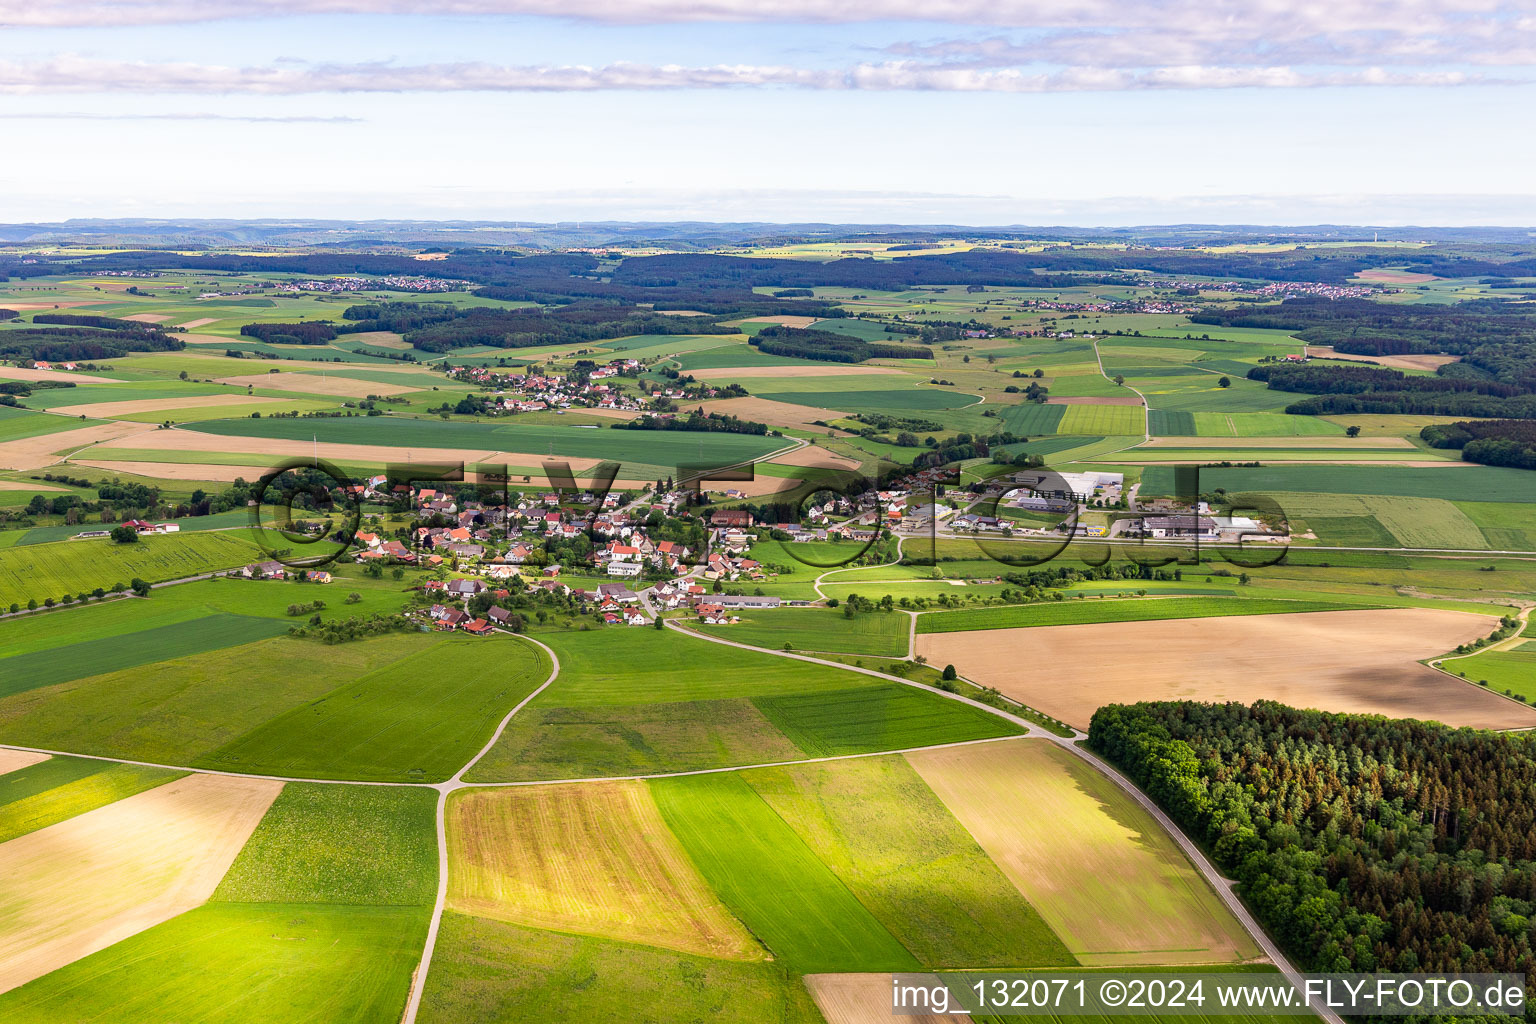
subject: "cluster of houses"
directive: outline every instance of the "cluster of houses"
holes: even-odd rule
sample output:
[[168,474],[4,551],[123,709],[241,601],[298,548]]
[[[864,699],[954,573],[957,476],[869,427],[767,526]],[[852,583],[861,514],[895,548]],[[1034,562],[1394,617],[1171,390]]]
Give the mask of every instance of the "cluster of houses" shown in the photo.
[[689,386],[645,384],[640,391],[630,392],[619,387],[616,378],[623,376],[637,377],[644,365],[634,358],[617,358],[590,371],[584,380],[560,375],[521,373],[507,373],[492,367],[478,366],[446,366],[445,371],[449,379],[475,385],[491,392],[493,398],[488,403],[490,414],[497,415],[550,410],[592,409],[638,413],[650,411],[652,403],[659,399],[679,401],[708,399],[722,396],[727,393],[707,383]]

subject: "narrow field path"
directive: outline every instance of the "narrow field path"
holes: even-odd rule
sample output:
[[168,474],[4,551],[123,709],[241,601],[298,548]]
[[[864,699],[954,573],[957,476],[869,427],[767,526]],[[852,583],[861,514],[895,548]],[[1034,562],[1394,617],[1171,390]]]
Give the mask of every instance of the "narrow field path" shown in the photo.
[[901,535],[896,535],[896,545],[895,556],[893,560],[872,566],[864,566],[842,567],[824,572],[813,581],[813,588],[821,600],[825,600],[826,596],[821,589],[821,583],[829,576],[858,569],[870,569],[893,566],[899,564],[902,558],[902,546],[904,539]]
[[[1150,406],[1146,397],[1143,393],[1128,384],[1118,385],[1128,389],[1140,398],[1144,413],[1144,442],[1151,441],[1150,426]],[[1092,343],[1100,373],[1105,379],[1113,381],[1104,368],[1097,340]]]
[[412,978],[412,984],[402,1024],[415,1024],[434,952],[448,891],[448,855],[445,820],[446,801],[451,793],[468,785],[463,780],[463,776],[488,754],[501,737],[505,729],[515,715],[544,691],[559,675],[560,661],[554,650],[540,641],[522,635],[521,638],[545,651],[551,659],[552,667],[548,678],[505,715],[491,737],[478,753],[447,781],[433,786],[439,793],[436,809],[436,831],[439,875],[437,893],[421,960]]

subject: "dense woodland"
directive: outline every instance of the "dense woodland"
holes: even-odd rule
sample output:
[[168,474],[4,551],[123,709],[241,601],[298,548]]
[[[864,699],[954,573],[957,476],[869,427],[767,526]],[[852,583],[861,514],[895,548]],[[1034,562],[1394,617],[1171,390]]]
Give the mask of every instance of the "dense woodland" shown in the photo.
[[603,340],[630,335],[714,333],[739,333],[739,329],[720,327],[696,317],[667,316],[646,308],[608,303],[574,303],[551,308],[504,309],[489,307],[457,308],[443,304],[403,302],[349,307],[342,316],[352,322],[340,328],[343,333],[396,330],[417,350],[436,353],[469,346],[519,348]]
[[728,414],[713,412],[705,413],[701,407],[690,412],[670,417],[662,417],[648,412],[632,420],[616,422],[610,425],[614,429],[654,430],[670,430],[704,432],[736,433],[762,436],[769,433],[770,429],[765,423],[747,420]]
[[1480,420],[1425,426],[1420,433],[1421,438],[1433,447],[1461,450],[1463,459],[1478,463],[1536,470],[1536,422],[1528,420]]
[[131,352],[174,351],[185,348],[184,342],[148,325],[130,322],[132,329],[99,330],[86,327],[21,328],[0,332],[0,358],[82,362],[121,357]]
[[1251,705],[1172,702],[1101,707],[1092,720],[1089,743],[1137,781],[1179,824],[1206,845],[1222,868],[1241,882],[1248,905],[1304,969],[1323,971],[1525,972],[1531,967],[1536,887],[1536,739],[1523,734],[1457,730],[1434,723],[1298,710],[1267,701]]
[[781,326],[769,326],[760,331],[748,341],[766,354],[834,362],[856,363],[875,358],[894,359],[932,358],[932,350],[922,346],[874,343],[840,333],[809,328],[796,328]]
[[322,321],[307,321],[294,323],[261,323],[244,325],[240,329],[240,334],[272,344],[301,345],[323,345],[339,336],[335,325]]
[[1522,418],[1536,417],[1536,393],[1526,385],[1527,377],[1519,377],[1517,383],[1498,379],[1490,374],[1473,376],[1448,374],[1415,375],[1379,366],[1346,366],[1315,364],[1263,364],[1248,371],[1247,378],[1267,382],[1271,389],[1317,395],[1285,407],[1288,413],[1319,415],[1353,413],[1394,413]]

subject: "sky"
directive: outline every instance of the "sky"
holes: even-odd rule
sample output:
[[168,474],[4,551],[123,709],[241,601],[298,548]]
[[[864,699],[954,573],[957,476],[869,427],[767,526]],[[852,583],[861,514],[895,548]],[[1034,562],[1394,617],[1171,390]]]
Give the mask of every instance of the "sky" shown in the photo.
[[0,221],[50,221],[81,217],[285,217],[525,220],[711,220],[1104,225],[1178,223],[1536,225],[1536,132],[1530,129],[1536,78],[1536,0],[1208,0],[459,0],[0,0]]

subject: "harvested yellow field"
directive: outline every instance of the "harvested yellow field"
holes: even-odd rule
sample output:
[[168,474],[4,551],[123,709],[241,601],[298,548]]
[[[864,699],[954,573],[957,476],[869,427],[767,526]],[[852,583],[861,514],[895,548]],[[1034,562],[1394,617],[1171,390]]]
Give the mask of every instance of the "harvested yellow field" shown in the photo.
[[[829,421],[844,417],[846,413],[834,410],[751,397],[707,401],[701,405],[706,413],[719,413],[776,426],[807,428],[814,426],[816,421]],[[690,410],[699,406],[690,406],[683,407]]]
[[820,447],[812,445],[801,447],[768,460],[774,464],[794,466],[814,466],[819,467],[830,466],[841,469],[857,469],[861,464],[857,461],[847,457],[838,455]]
[[722,326],[733,326],[738,327],[748,324],[773,324],[798,328],[806,328],[817,322],[821,318],[798,315],[771,315],[769,316],[748,317],[722,323]]
[[44,370],[0,365],[0,379],[27,381],[65,381],[86,384],[111,383],[122,383],[119,379],[58,370]]
[[0,844],[0,991],[6,991],[196,907],[207,900],[284,784],[274,780],[192,775]]
[[28,751],[0,749],[0,776],[49,759],[50,755]]
[[873,375],[889,376],[894,372],[888,367],[839,364],[824,366],[767,366],[703,369],[689,371],[696,379],[786,378]]
[[795,489],[803,482],[798,478],[758,476],[750,481],[706,483],[705,490],[711,493],[724,494],[728,491],[737,491],[747,497],[755,497],[779,493]]
[[663,821],[646,784],[639,781],[472,790],[458,795],[449,803],[447,821],[450,859],[449,906],[456,911],[540,928],[602,936],[703,955],[745,960],[766,959],[766,953],[710,890]]
[[178,329],[191,330],[216,322],[218,318],[200,318],[181,324],[175,325]]
[[134,437],[155,429],[151,424],[113,422],[8,441],[0,443],[0,469],[25,470],[38,469],[60,462],[61,456],[54,453],[70,453],[104,441]]
[[1159,824],[1114,784],[1067,750],[1048,740],[1028,739],[915,752],[904,756],[1074,954],[1086,966],[1222,963],[1253,959],[1260,951]]
[[0,490],[16,490],[46,492],[64,491],[66,488],[43,484],[32,483],[27,481],[7,480],[0,480]]
[[88,403],[80,405],[54,408],[52,412],[67,415],[97,418],[111,418],[146,412],[157,412],[187,408],[204,408],[216,406],[233,406],[257,404],[271,404],[275,399],[231,393],[226,395],[204,395],[142,400]]
[[345,336],[345,340],[364,343],[372,347],[400,350],[407,350],[413,347],[409,343],[405,342],[400,334],[390,331],[375,331],[358,333]]
[[1457,361],[1461,357],[1452,355],[1417,354],[1377,356],[1348,353],[1339,353],[1331,346],[1307,345],[1307,354],[1315,358],[1326,358],[1368,363],[1399,369],[1434,370],[1440,366]]
[[231,482],[238,479],[255,482],[270,470],[272,466],[153,462],[138,462],[91,459],[72,459],[69,464],[105,470],[115,473],[170,480],[207,481],[220,481]]
[[219,378],[217,383],[265,388],[274,390],[342,397],[365,397],[369,395],[387,396],[415,392],[423,389],[409,386],[384,384],[373,381],[309,373],[278,372]]
[[970,1024],[972,1018],[964,1013],[939,1015],[933,1014],[918,1014],[893,1017],[892,974],[847,974],[805,975],[803,979],[817,1006],[828,1024],[889,1024],[893,1020],[915,1024]]
[[[1536,711],[1417,664],[1491,632],[1498,620],[1492,616],[1427,608],[1397,608],[1143,621],[988,630],[981,638],[975,632],[920,634],[915,649],[933,664],[954,664],[962,675],[1080,728],[1086,728],[1094,711],[1103,704],[1161,700],[1236,701],[1275,700],[1294,707],[1434,720],[1454,726],[1500,729],[1536,728]],[[1063,686],[1053,666],[1075,666],[1079,674],[1073,686]]]
[[[506,452],[482,449],[425,448],[321,442],[317,445],[309,441],[215,435],[174,428],[155,433],[152,444],[128,443],[141,438],[103,444],[86,457],[91,460],[112,460],[112,448],[144,449],[150,448],[170,454],[176,452],[212,452],[250,454],[262,461],[276,457],[310,457],[315,455],[341,465],[375,465],[424,461],[505,464],[519,466],[539,466],[551,457],[546,454]],[[568,464],[577,477],[585,476],[601,459],[558,456],[556,461]],[[617,481],[620,486],[643,486],[645,481]],[[137,424],[116,424],[143,430],[156,428]]]
[[119,319],[137,322],[148,323],[159,323],[170,318],[170,314],[159,314],[140,313],[123,316]]

